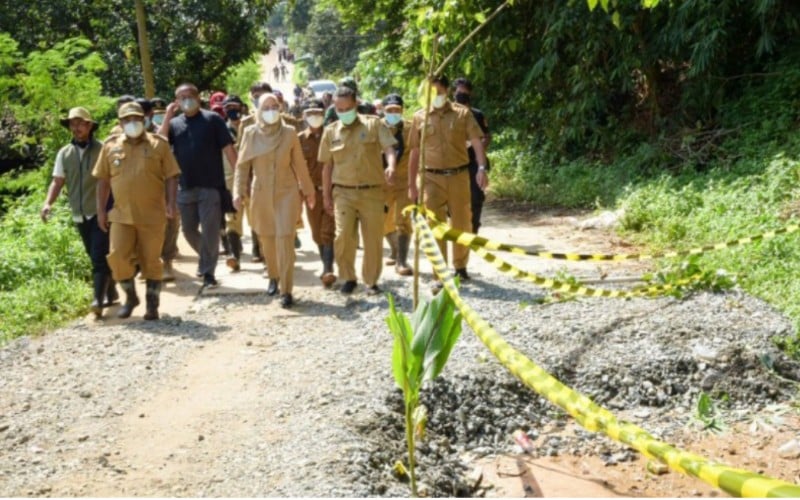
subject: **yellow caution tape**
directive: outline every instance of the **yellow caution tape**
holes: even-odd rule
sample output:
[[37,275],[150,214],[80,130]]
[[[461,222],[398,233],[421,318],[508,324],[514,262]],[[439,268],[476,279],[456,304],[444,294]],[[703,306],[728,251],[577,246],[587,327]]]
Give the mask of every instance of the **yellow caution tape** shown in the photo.
[[609,411],[562,383],[512,347],[460,297],[453,276],[439,250],[435,237],[422,216],[415,214],[414,221],[421,238],[421,247],[437,274],[442,280],[445,291],[449,294],[471,328],[497,359],[526,385],[572,416],[586,429],[595,432],[600,431],[612,439],[625,444],[650,458],[657,459],[676,471],[695,477],[734,496],[755,497],[800,497],[800,486],[747,471],[715,463],[703,457],[676,448],[654,437],[638,426],[620,421]]
[[[454,229],[436,218],[432,211],[425,209],[427,216],[435,226],[443,226],[442,238],[466,246],[473,247],[473,245],[491,250],[502,251],[548,259],[575,261],[607,261],[648,260],[698,255],[712,251],[741,246],[759,241],[768,240],[780,235],[794,233],[800,229],[800,225],[793,224],[757,235],[686,250],[671,251],[649,254],[590,254],[562,253],[547,251],[532,251],[516,246],[488,239],[475,234]],[[406,207],[422,209],[422,207]]]
[[[579,283],[569,283],[541,276],[518,268],[476,244],[469,244],[469,248],[501,272],[514,278],[531,282],[543,288],[551,289],[558,292],[569,293],[581,296],[617,298],[625,298],[651,296],[663,294],[699,280],[703,274],[699,274],[677,281],[673,284],[656,285],[644,287],[638,287],[632,290],[619,290],[588,287]],[[447,229],[442,225],[436,225],[431,229],[435,238],[441,240]]]

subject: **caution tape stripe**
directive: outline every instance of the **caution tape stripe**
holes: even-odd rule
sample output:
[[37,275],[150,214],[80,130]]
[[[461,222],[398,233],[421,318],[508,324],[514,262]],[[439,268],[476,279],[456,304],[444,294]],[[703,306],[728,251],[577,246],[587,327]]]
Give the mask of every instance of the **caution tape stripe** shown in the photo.
[[[429,210],[424,210],[433,227],[442,226],[442,239],[470,247],[476,246],[490,250],[501,251],[547,259],[575,261],[607,261],[650,260],[662,258],[670,258],[700,255],[708,252],[741,246],[774,238],[779,235],[794,233],[800,229],[800,225],[794,224],[760,234],[741,238],[721,243],[707,245],[687,250],[669,251],[650,254],[585,254],[527,250],[517,246],[488,239],[475,234],[454,229],[436,218],[434,213]],[[422,209],[418,206],[413,208]]]
[[512,347],[462,299],[456,287],[452,272],[448,268],[440,252],[433,233],[422,216],[415,214],[414,220],[415,226],[422,239],[421,247],[454,302],[471,328],[497,359],[526,385],[574,417],[579,424],[591,431],[601,431],[612,439],[625,444],[649,457],[658,459],[674,470],[700,479],[735,496],[758,497],[800,497],[800,486],[746,471],[714,463],[703,457],[676,448],[654,437],[641,428],[632,424],[621,422],[608,410],[596,404],[590,399],[565,385]]
[[[541,287],[551,289],[558,292],[569,293],[581,296],[616,298],[625,298],[651,296],[663,294],[699,280],[702,275],[698,274],[688,278],[677,281],[673,284],[658,285],[645,287],[639,287],[632,290],[617,290],[587,287],[581,284],[574,284],[540,276],[528,271],[520,269],[489,252],[485,248],[470,243],[469,248],[501,272],[511,277],[531,282]],[[436,239],[443,239],[446,230],[441,226],[435,226],[431,228]]]

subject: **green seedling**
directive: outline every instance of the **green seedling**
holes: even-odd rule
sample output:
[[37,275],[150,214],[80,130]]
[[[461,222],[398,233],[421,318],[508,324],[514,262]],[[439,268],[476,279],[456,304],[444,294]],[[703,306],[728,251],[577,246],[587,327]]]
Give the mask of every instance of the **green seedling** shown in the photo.
[[709,395],[702,391],[697,401],[695,418],[703,425],[703,430],[707,430],[715,433],[723,431],[725,427],[724,423],[714,403]]
[[440,293],[430,301],[423,300],[409,319],[405,314],[395,308],[393,297],[389,293],[388,298],[390,310],[386,320],[394,339],[392,358],[392,368],[395,382],[403,391],[405,406],[406,439],[409,458],[408,476],[411,484],[412,496],[418,497],[415,468],[415,438],[424,439],[427,420],[427,410],[419,404],[420,391],[424,381],[435,379],[442,371],[462,331],[462,316],[447,293]]

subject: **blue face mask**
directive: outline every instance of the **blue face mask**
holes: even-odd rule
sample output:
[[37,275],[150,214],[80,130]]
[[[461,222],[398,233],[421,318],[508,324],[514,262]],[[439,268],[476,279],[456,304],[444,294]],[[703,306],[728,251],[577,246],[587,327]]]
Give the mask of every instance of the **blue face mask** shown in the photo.
[[387,113],[385,116],[386,121],[390,126],[394,126],[401,122],[402,120],[402,114],[398,113]]
[[240,118],[240,110],[236,109],[229,109],[231,110],[227,110],[226,114],[229,120],[234,121],[239,120]]
[[345,112],[336,112],[339,119],[344,125],[348,125],[352,124],[355,120],[357,115],[356,109],[355,108]]

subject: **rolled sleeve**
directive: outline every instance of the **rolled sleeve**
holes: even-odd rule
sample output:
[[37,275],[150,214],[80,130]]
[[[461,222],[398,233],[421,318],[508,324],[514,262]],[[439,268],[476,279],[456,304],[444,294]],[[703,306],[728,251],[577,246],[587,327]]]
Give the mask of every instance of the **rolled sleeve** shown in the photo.
[[389,129],[382,121],[378,121],[378,137],[382,148],[392,147],[398,144],[398,142]]

